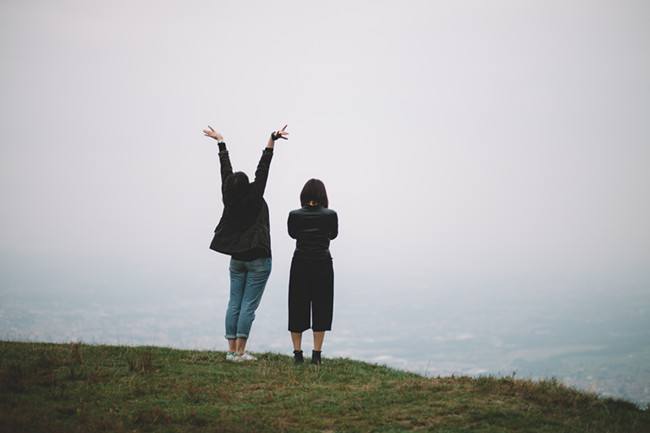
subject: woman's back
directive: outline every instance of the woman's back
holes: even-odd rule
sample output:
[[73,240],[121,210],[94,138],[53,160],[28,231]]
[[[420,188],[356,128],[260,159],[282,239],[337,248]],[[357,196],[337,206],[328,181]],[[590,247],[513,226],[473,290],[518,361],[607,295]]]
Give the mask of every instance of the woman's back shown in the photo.
[[322,206],[314,206],[306,205],[289,213],[288,226],[289,236],[297,240],[294,256],[307,258],[330,257],[329,248],[330,240],[335,239],[338,234],[338,217],[335,211]]

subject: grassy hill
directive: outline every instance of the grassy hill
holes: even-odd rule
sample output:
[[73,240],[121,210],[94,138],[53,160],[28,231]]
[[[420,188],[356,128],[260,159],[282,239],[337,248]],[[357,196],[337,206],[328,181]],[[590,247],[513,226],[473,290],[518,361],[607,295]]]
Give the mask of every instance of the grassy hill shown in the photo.
[[381,366],[345,359],[325,359],[323,366],[293,365],[291,357],[271,353],[259,354],[256,363],[236,364],[225,361],[225,352],[176,350],[167,348],[0,342],[0,432],[97,432],[108,431],[165,432],[388,432],[411,431],[460,432],[650,432],[650,409],[642,410],[630,402],[604,398],[570,389],[553,380],[538,382],[508,378],[475,378],[461,377],[429,378]]

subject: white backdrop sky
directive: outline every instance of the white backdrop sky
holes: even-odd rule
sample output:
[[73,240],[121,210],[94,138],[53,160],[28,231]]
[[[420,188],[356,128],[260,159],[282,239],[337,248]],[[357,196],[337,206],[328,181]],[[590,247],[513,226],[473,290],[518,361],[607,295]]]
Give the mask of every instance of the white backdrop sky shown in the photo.
[[206,249],[221,212],[216,144],[200,132],[209,124],[226,137],[235,169],[252,174],[269,133],[287,123],[291,139],[276,146],[266,197],[270,205],[275,267],[287,267],[294,246],[286,234],[286,216],[298,203],[299,190],[309,177],[321,178],[328,188],[331,207],[339,212],[341,237],[332,244],[337,272],[384,276],[439,274],[528,278],[553,277],[648,284],[650,271],[650,3],[642,0],[420,1],[131,1],[5,0],[0,3],[0,197],[2,201],[0,239],[3,249],[102,255],[185,269],[224,268],[227,259]]

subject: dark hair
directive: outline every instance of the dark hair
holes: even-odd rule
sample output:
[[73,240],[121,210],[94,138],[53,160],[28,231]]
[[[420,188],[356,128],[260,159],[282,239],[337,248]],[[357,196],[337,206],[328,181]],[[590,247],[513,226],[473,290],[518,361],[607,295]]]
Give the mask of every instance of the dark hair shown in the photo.
[[225,206],[233,208],[233,210],[240,210],[244,208],[249,194],[250,186],[249,180],[246,174],[242,172],[236,172],[229,175],[225,180],[223,187],[223,201]]
[[306,182],[300,194],[300,200],[302,206],[308,205],[312,201],[326,208],[328,207],[328,199],[326,190],[325,186],[323,182],[317,179],[311,179]]

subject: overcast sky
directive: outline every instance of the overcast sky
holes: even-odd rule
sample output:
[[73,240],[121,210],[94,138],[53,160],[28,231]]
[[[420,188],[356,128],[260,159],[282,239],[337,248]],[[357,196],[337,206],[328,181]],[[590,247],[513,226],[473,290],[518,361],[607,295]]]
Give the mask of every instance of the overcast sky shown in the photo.
[[209,124],[226,137],[234,168],[252,174],[270,132],[287,124],[291,139],[276,146],[266,196],[270,207],[274,267],[286,269],[294,247],[286,232],[287,213],[299,205],[299,193],[305,181],[314,176],[326,182],[332,207],[339,213],[340,237],[331,244],[337,273],[424,278],[440,274],[482,277],[557,278],[642,284],[650,281],[650,3],[644,0],[354,1],[64,1],[0,1],[0,243],[5,250],[99,255],[182,269],[226,268],[227,258],[207,249],[221,211],[216,143],[200,132]]

